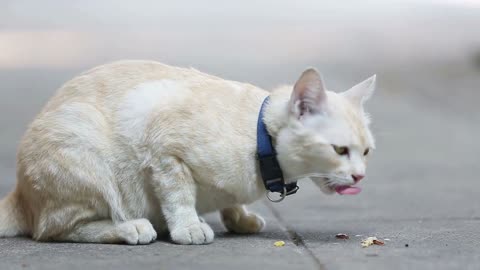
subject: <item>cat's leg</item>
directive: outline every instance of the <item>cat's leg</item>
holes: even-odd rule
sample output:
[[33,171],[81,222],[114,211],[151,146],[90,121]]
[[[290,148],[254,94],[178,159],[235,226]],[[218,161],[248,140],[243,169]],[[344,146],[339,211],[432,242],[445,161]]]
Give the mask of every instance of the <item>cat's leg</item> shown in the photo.
[[233,207],[224,209],[220,211],[222,221],[226,228],[231,232],[243,234],[248,234],[257,233],[261,231],[265,226],[265,222],[263,218],[253,213],[249,213],[244,205],[238,205]]
[[214,238],[214,233],[208,224],[201,221],[195,208],[196,198],[196,185],[189,169],[183,162],[174,157],[163,157],[162,160],[157,162],[158,164],[152,168],[153,175],[152,179],[156,194],[160,202],[161,208],[169,230],[172,241],[179,244],[204,244],[211,243]]
[[121,223],[115,224],[110,220],[95,221],[83,224],[78,224],[71,232],[53,237],[53,241],[83,242],[86,243],[102,243],[115,244],[124,243],[132,245],[145,244],[149,244],[155,241],[157,237],[157,234],[152,225],[146,218],[126,221]]

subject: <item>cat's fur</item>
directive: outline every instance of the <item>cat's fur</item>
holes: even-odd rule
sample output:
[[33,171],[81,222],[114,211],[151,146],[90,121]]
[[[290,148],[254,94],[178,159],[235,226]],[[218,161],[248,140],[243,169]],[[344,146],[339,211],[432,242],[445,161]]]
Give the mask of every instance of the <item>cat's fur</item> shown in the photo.
[[[66,83],[48,103],[29,127],[19,147],[16,189],[0,202],[0,237],[29,235],[36,240],[111,243],[147,244],[155,240],[158,232],[169,231],[172,241],[182,244],[200,244],[213,242],[214,232],[198,215],[220,209],[223,222],[230,231],[240,233],[257,233],[266,225],[262,218],[247,211],[244,206],[262,197],[265,193],[256,159],[256,125],[260,106],[269,92],[249,84],[225,80],[190,69],[180,68],[149,61],[122,61],[98,67],[86,72]],[[365,174],[364,149],[373,147],[373,140],[362,104],[372,93],[376,81],[373,77],[342,94],[326,91],[319,75],[314,69],[306,70],[294,87],[283,87],[273,92],[267,105],[264,120],[278,152],[278,157],[286,178],[314,172],[330,173],[347,177],[348,182],[336,183],[331,179],[320,178],[314,180],[326,193],[332,193],[334,184],[353,185],[352,174]],[[350,156],[340,156],[334,151],[332,144],[350,147]]]

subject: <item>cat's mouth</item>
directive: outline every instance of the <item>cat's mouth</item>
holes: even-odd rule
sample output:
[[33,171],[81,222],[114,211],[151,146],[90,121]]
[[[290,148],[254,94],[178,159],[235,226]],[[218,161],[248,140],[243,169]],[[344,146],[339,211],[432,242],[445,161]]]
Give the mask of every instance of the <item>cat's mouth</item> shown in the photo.
[[[327,193],[332,194],[336,193],[340,195],[355,195],[361,192],[363,190],[359,187],[355,186],[355,184],[352,185],[340,183],[335,183],[334,179],[328,177],[324,177],[323,180],[324,180],[324,184],[326,188],[328,191]],[[338,176],[337,179],[338,181]]]
[[341,195],[355,195],[361,192],[361,188],[353,186],[347,185],[341,185],[337,186],[329,186],[332,192],[335,192]]
[[353,182],[352,180],[347,178],[332,174],[316,173],[309,173],[311,174],[306,174],[290,179],[290,181],[294,181],[298,180],[302,178],[311,178],[314,182],[324,193],[328,194],[332,194],[337,193],[341,195],[355,195],[361,192],[361,188],[355,186],[355,184],[345,184]]

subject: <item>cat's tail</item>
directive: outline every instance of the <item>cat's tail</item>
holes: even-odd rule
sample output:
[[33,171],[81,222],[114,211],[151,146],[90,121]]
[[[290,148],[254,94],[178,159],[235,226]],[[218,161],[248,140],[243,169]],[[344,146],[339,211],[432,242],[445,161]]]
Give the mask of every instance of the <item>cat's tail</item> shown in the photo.
[[27,226],[25,217],[23,211],[23,209],[20,204],[18,196],[16,192],[12,192],[0,201],[0,238],[7,237],[11,237],[25,234],[27,230]]

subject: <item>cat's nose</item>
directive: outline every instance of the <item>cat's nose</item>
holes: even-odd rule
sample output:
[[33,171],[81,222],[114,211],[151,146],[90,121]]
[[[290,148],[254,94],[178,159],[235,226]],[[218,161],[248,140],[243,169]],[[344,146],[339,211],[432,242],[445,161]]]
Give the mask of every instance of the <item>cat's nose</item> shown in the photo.
[[352,177],[355,183],[357,183],[365,177],[365,175],[361,174],[356,174],[352,175]]

